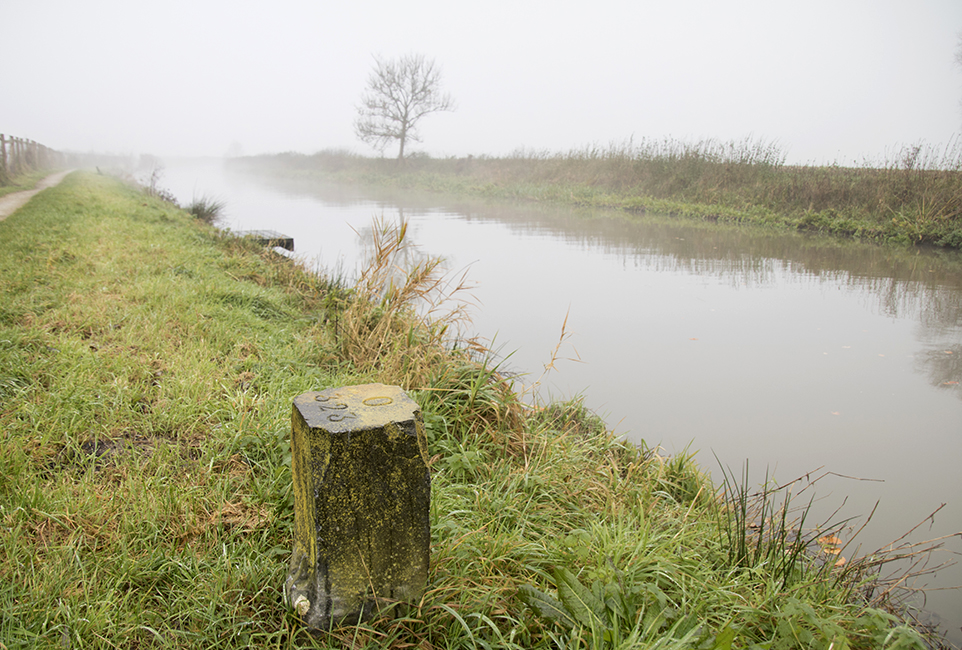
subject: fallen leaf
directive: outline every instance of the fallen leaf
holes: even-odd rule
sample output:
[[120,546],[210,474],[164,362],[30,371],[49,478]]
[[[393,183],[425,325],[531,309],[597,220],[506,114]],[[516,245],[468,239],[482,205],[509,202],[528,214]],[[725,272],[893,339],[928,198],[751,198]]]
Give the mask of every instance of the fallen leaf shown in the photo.
[[817,540],[820,544],[827,545],[838,545],[842,543],[842,540],[838,537],[834,535],[828,535],[821,537]]
[[693,337],[688,340],[690,340],[695,341],[699,339]]
[[831,414],[836,416],[840,415],[840,412],[836,411],[832,411]]
[[842,556],[841,556],[836,560],[835,565],[835,567],[841,568],[842,567],[847,563],[846,559]]
[[957,381],[947,381],[942,383],[944,384],[942,385],[957,385],[960,383]]
[[945,354],[953,354],[953,351],[951,350],[944,350]]

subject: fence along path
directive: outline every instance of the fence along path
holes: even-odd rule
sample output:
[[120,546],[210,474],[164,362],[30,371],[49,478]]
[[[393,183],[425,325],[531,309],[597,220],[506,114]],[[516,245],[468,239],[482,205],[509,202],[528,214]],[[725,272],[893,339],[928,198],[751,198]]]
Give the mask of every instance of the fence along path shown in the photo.
[[13,178],[21,174],[38,170],[59,167],[65,165],[65,157],[62,153],[28,139],[0,134],[0,185],[10,184]]

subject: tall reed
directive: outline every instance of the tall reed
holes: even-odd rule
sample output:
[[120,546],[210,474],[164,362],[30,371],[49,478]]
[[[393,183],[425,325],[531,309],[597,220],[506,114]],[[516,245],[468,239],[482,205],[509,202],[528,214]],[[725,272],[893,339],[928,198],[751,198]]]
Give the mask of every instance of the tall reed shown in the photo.
[[340,314],[336,334],[341,355],[359,370],[418,393],[422,401],[429,404],[449,422],[469,431],[480,427],[492,432],[517,431],[520,405],[492,353],[477,338],[464,336],[464,328],[469,323],[470,288],[464,275],[452,276],[444,271],[442,258],[421,258],[407,240],[407,221],[390,222],[382,218],[374,220],[370,233],[369,258],[353,288],[352,297]]

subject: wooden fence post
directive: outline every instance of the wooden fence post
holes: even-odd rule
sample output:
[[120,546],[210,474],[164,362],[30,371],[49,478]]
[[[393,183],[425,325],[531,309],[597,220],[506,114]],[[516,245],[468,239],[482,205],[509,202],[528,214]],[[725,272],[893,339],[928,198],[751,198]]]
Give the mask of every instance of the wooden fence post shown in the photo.
[[292,471],[295,505],[294,548],[284,590],[285,599],[309,628],[320,629],[365,620],[387,605],[417,602],[425,592],[430,556],[430,479],[425,432],[419,406],[398,387],[370,384],[305,393],[294,399],[292,418]]
[[7,178],[7,165],[6,142],[4,135],[0,133],[0,182],[5,182]]
[[25,142],[23,138],[18,138],[15,140],[16,144],[16,153],[15,157],[16,169],[16,173],[19,174],[23,172],[24,168],[24,156]]

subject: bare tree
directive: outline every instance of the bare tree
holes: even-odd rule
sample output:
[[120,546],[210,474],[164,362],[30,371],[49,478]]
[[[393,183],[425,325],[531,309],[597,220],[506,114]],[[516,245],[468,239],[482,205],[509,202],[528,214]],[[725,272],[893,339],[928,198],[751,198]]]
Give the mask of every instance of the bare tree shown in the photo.
[[451,96],[441,90],[441,73],[434,61],[417,54],[409,54],[394,60],[385,60],[375,56],[375,65],[368,80],[367,88],[362,97],[354,127],[358,138],[382,151],[395,140],[399,142],[398,161],[403,160],[407,141],[421,142],[416,128],[421,118],[430,113],[455,110]]

